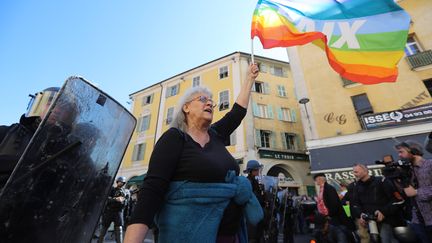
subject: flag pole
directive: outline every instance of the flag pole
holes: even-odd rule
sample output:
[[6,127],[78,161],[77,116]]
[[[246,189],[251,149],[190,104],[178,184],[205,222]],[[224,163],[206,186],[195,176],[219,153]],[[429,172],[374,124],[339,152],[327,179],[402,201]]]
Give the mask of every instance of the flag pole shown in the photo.
[[251,58],[252,64],[255,64],[254,58],[254,54],[253,41],[253,37],[251,40]]

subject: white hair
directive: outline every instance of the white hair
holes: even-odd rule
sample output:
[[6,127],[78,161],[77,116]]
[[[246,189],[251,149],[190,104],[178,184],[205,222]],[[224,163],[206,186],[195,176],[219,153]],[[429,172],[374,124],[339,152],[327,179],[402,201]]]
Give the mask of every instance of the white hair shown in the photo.
[[187,103],[190,102],[193,97],[194,96],[199,93],[202,93],[206,95],[211,98],[212,98],[212,93],[209,88],[208,88],[204,86],[196,86],[187,90],[184,94],[180,99],[175,111],[173,118],[173,119],[170,124],[170,128],[171,127],[177,128],[184,132],[186,132],[187,126],[186,114],[183,110],[183,106]]

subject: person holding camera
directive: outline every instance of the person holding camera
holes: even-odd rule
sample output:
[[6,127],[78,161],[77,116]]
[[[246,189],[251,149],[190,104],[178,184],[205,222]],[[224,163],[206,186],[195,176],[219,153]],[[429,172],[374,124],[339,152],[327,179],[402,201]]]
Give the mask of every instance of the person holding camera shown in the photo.
[[422,243],[432,242],[432,163],[432,159],[423,159],[423,150],[421,145],[412,141],[406,141],[396,145],[395,148],[397,149],[398,155],[401,160],[409,161],[412,165],[412,169],[410,185],[404,188],[404,191],[407,197],[411,198],[412,210],[412,215],[411,226],[421,240]]
[[426,138],[425,145],[424,144],[426,151],[428,151],[430,153],[432,153],[432,131]]
[[[369,234],[371,242],[379,242],[380,237],[382,243],[388,243],[397,242],[393,233],[393,227],[406,225],[400,213],[400,209],[403,203],[394,196],[394,188],[390,181],[381,177],[369,176],[367,167],[362,164],[356,164],[353,168],[353,173],[357,180],[357,182],[353,191],[355,195],[352,202],[353,216],[357,218],[359,230],[369,227]],[[369,239],[362,239],[362,242],[369,242]],[[374,231],[376,228],[379,232]]]

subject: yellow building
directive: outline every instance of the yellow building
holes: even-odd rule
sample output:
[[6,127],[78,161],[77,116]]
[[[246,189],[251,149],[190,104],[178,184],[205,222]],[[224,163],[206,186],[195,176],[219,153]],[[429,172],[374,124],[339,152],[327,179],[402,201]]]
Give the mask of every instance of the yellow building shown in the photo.
[[[256,159],[264,165],[263,174],[280,177],[280,182],[303,195],[307,190],[313,191],[313,183],[308,175],[309,169],[309,162],[305,150],[303,130],[299,115],[299,109],[291,76],[289,63],[263,57],[255,56],[256,61],[260,66],[260,73],[254,85],[247,114],[242,123],[231,136],[231,145],[226,147],[239,162],[241,170],[245,169],[247,161],[251,159]],[[247,71],[250,55],[245,53],[235,52],[225,56],[191,69],[131,94],[132,106],[132,112],[139,121],[123,160],[119,174],[133,180],[142,179],[141,175],[146,173],[150,157],[155,143],[162,133],[168,129],[174,113],[175,106],[182,95],[187,89],[197,85],[207,86],[213,93],[213,99],[218,102],[214,115],[214,121],[218,120],[230,110],[239,92]]]
[[287,49],[298,98],[309,98],[309,102],[301,106],[303,123],[305,127],[306,142],[311,161],[312,173],[327,172],[328,176],[343,180],[354,177],[348,171],[357,162],[368,164],[374,173],[378,174],[380,170],[374,170],[374,161],[379,160],[386,154],[396,156],[393,146],[396,142],[408,139],[422,142],[427,133],[431,131],[432,109],[431,103],[432,87],[432,20],[432,1],[426,0],[405,0],[397,2],[411,15],[412,21],[405,50],[406,56],[399,62],[399,75],[396,83],[387,83],[372,85],[363,85],[342,79],[329,65],[324,52],[312,44]]

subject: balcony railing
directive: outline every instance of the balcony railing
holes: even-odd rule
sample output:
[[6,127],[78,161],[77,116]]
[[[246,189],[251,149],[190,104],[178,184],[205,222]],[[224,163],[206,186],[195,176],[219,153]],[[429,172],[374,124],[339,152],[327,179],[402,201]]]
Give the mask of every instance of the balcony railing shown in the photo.
[[411,69],[414,69],[420,67],[426,66],[432,64],[432,50],[428,50],[426,51],[420,52],[410,56],[407,56],[406,59],[411,67]]

